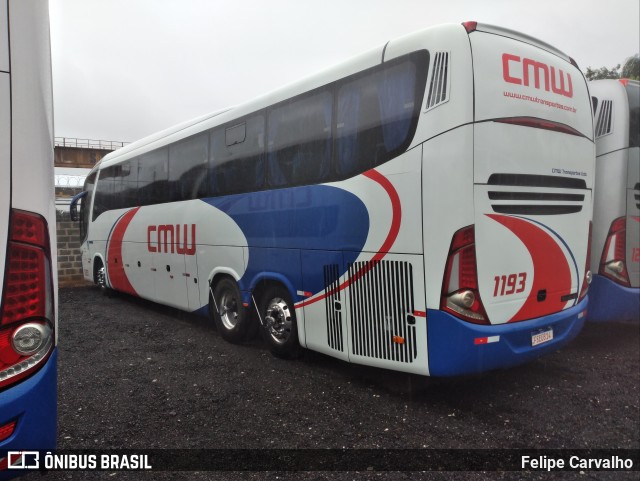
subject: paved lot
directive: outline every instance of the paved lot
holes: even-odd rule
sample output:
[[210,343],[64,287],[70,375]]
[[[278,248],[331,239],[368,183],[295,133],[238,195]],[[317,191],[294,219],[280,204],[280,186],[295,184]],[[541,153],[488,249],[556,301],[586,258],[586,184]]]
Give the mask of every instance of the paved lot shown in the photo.
[[[60,290],[59,367],[59,447],[68,449],[151,448],[640,448],[640,327],[628,324],[587,325],[577,340],[560,352],[521,367],[470,378],[446,380],[429,380],[404,374],[351,365],[309,352],[299,362],[274,359],[258,340],[241,346],[225,343],[207,320],[125,296],[105,298],[93,287]],[[45,479],[324,479],[328,473],[147,473],[88,473],[50,473]],[[483,473],[364,473],[331,473],[333,479],[485,479]],[[557,473],[553,479],[636,479],[621,473]],[[547,479],[539,473],[491,473],[491,479]],[[28,479],[41,479],[34,473]]]

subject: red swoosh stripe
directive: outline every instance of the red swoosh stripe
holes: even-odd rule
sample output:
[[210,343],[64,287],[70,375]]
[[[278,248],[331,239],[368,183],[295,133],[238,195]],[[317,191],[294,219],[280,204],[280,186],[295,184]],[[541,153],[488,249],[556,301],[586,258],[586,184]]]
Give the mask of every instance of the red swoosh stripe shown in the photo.
[[110,238],[107,249],[107,259],[109,280],[113,288],[119,291],[138,296],[138,294],[131,284],[126,274],[122,260],[122,242],[126,231],[133,218],[139,209],[139,206],[125,213],[118,221],[117,221]]
[[338,287],[315,298],[296,304],[296,308],[304,307],[324,299],[347,287],[358,280],[373,268],[378,262],[384,258],[391,248],[396,240],[400,229],[402,214],[401,204],[399,196],[392,183],[375,169],[372,169],[362,174],[383,187],[390,199],[392,208],[392,219],[390,229],[385,240],[379,250],[365,266],[344,282]]
[[[490,218],[503,225],[515,234],[526,247],[533,261],[534,273],[533,285],[525,302],[519,310],[508,322],[515,322],[539,317],[561,311],[566,306],[566,301],[561,300],[562,296],[571,293],[571,275],[570,266],[563,251],[553,237],[535,224],[519,218],[508,216],[492,214],[485,214]],[[537,295],[540,290],[546,290],[547,294],[546,299],[542,302],[538,302]]]

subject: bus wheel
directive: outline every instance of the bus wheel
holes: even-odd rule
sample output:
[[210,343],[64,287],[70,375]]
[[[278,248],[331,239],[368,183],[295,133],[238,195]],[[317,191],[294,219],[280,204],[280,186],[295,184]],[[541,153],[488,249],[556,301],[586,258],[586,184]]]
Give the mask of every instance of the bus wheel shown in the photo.
[[112,297],[114,291],[107,286],[106,281],[106,270],[101,260],[97,260],[95,268],[94,281],[99,288],[102,294],[108,297]]
[[272,286],[265,291],[261,298],[260,312],[263,320],[263,337],[273,354],[278,357],[290,359],[296,358],[300,356],[301,350],[298,340],[297,324],[294,306],[286,289],[278,286]]
[[245,308],[243,307],[241,294],[236,282],[230,278],[226,277],[217,282],[210,298],[210,312],[212,313],[214,322],[218,331],[227,342],[238,343],[244,340],[249,322]]

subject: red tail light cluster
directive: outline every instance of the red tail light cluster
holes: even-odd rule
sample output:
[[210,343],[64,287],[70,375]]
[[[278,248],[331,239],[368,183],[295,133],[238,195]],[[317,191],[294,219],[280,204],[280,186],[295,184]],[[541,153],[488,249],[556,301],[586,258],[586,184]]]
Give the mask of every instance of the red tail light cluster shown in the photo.
[[447,260],[441,299],[441,308],[466,321],[478,324],[490,324],[481,300],[478,288],[474,226],[468,226],[456,232],[453,236]]
[[0,388],[12,384],[37,370],[48,357],[52,350],[54,342],[53,324],[54,320],[52,279],[51,272],[50,246],[46,221],[40,215],[12,209],[5,271],[4,288],[1,301],[0,322]]
[[629,287],[630,283],[625,261],[626,257],[626,217],[621,217],[614,220],[611,225],[601,257],[599,269],[599,273],[615,282],[624,286]]
[[582,300],[586,295],[592,278],[592,274],[590,270],[590,263],[592,243],[592,223],[591,220],[589,224],[588,241],[587,250],[583,281],[579,297],[579,300]]

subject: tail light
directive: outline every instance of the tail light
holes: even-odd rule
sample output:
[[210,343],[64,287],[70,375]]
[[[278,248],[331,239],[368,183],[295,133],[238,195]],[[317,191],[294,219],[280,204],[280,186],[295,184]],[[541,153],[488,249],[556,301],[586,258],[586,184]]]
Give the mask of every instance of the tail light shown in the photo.
[[13,209],[11,214],[3,293],[1,301],[0,318],[0,388],[12,384],[34,372],[42,366],[52,351],[54,343],[54,310],[49,238],[46,220],[37,214]]
[[586,259],[585,263],[584,276],[582,285],[579,297],[579,301],[583,299],[586,295],[588,293],[588,289],[592,279],[592,274],[590,270],[590,263],[592,243],[592,223],[591,220],[589,224],[588,241]]
[[490,324],[482,303],[478,289],[474,226],[468,226],[456,232],[453,237],[447,260],[441,299],[441,308],[466,321],[478,324]]
[[626,255],[626,217],[621,217],[614,220],[611,225],[602,254],[599,269],[600,274],[624,286],[629,287],[630,283],[625,261]]

